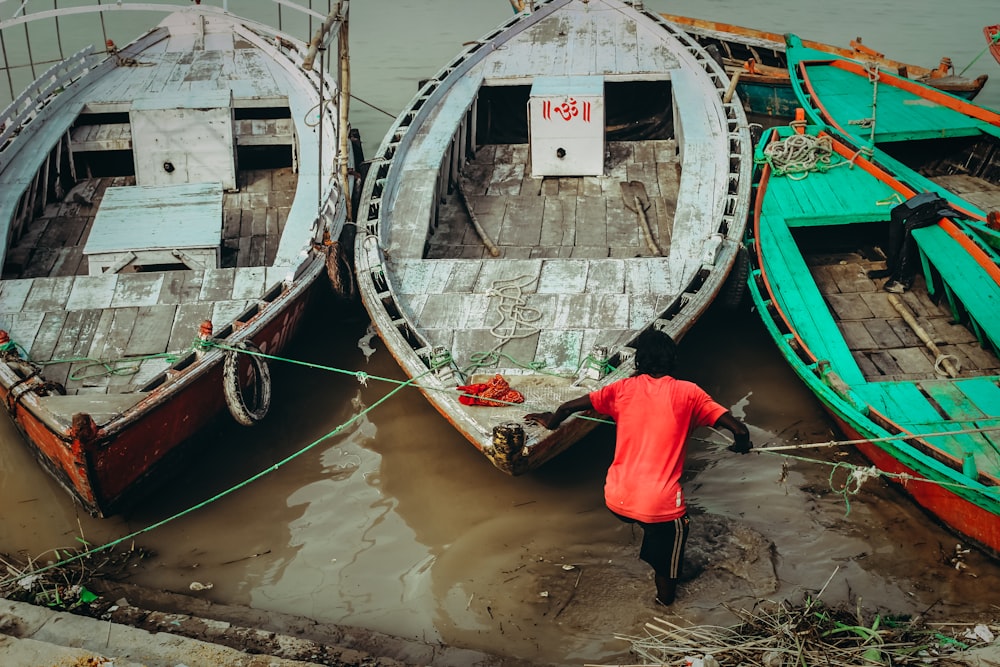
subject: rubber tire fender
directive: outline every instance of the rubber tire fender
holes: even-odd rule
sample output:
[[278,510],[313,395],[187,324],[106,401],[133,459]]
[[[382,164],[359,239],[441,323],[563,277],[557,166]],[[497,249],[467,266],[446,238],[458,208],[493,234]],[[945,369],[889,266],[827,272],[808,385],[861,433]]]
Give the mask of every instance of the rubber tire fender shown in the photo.
[[739,309],[744,305],[748,290],[747,282],[749,277],[750,267],[749,252],[746,247],[741,245],[737,252],[734,264],[722,287],[718,296],[720,303],[725,309],[733,311]]
[[[225,353],[223,364],[223,387],[225,399],[229,410],[236,422],[245,426],[251,426],[262,420],[268,412],[271,404],[271,380],[269,367],[266,360],[257,354],[242,354],[235,350],[230,350]],[[249,404],[246,396],[240,385],[239,374],[239,358],[244,355],[252,366],[253,380],[252,404]],[[247,341],[235,346],[249,352],[260,353],[260,349],[251,342]]]

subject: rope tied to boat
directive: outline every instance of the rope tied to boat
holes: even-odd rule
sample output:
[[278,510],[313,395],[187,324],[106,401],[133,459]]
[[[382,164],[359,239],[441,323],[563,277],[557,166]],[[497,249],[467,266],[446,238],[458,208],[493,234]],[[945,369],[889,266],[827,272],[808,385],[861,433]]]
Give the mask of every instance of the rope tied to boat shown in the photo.
[[[861,490],[864,484],[871,479],[880,477],[883,472],[874,466],[862,467],[857,466],[843,462],[838,462],[832,469],[829,477],[831,489],[843,497],[846,508],[845,518],[850,512],[850,503],[849,496],[858,494]],[[847,468],[849,471],[847,478],[840,489],[835,486],[834,477],[837,471],[842,468]]]
[[781,140],[770,143],[763,149],[764,157],[763,162],[769,165],[775,174],[798,180],[806,178],[810,172],[817,171],[822,172],[848,163],[837,157],[833,150],[832,139],[828,136],[818,136],[795,133]]
[[869,140],[869,145],[860,149],[855,155],[862,154],[867,158],[871,158],[875,145],[876,121],[876,116],[878,92],[878,83],[880,79],[881,73],[877,63],[873,61],[868,61],[864,65],[869,80],[872,84],[872,93],[871,116],[867,118],[847,121],[849,125],[855,125],[865,129],[870,129]]

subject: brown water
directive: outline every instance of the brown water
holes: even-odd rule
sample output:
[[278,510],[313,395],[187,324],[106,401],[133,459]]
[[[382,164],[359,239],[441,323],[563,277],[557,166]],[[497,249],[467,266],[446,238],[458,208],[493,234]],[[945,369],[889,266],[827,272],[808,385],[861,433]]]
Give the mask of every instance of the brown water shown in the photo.
[[[652,606],[648,569],[636,559],[637,536],[603,509],[601,489],[613,442],[612,429],[603,428],[536,473],[512,479],[496,471],[412,390],[403,390],[346,429],[242,489],[135,539],[158,554],[132,575],[136,583],[226,603],[246,605],[551,664],[576,664],[624,659],[629,646],[614,635],[640,633],[644,622],[665,612]],[[782,483],[782,459],[775,455],[733,455],[713,445],[721,436],[707,430],[692,444],[687,485],[694,511],[720,515],[742,522],[773,543],[778,589],[757,590],[767,582],[742,579],[720,585],[720,569],[711,569],[682,590],[676,612],[692,622],[735,622],[720,604],[747,605],[758,595],[772,599],[795,599],[830,582],[822,599],[911,614],[930,608],[937,618],[993,618],[1000,567],[973,552],[960,573],[941,559],[957,541],[879,480],[868,481],[848,502],[830,487],[830,464],[793,461]],[[366,322],[331,310],[317,315],[293,349],[295,359],[372,375],[364,387],[352,375],[274,364],[276,402],[267,421],[251,430],[223,421],[198,444],[205,449],[197,465],[126,516],[102,521],[79,515],[69,497],[42,473],[5,422],[0,445],[4,514],[0,524],[0,548],[38,554],[46,548],[72,546],[80,534],[97,544],[140,530],[232,487],[318,441],[396,386],[373,377],[400,377],[393,361],[380,347],[366,362]],[[692,378],[747,420],[758,445],[826,441],[834,437],[824,413],[781,362],[754,315],[711,312],[684,341],[682,376]],[[803,454],[817,460],[837,458],[823,451]],[[212,584],[210,591],[190,592],[191,583]]]
[[[305,450],[251,484],[135,539],[158,554],[133,574],[139,584],[423,640],[489,651],[540,663],[575,664],[626,660],[628,646],[614,635],[641,633],[643,623],[665,612],[650,605],[652,585],[647,568],[636,559],[637,536],[602,507],[602,483],[613,445],[613,431],[606,426],[534,474],[511,479],[494,470],[412,388],[401,391],[343,429],[338,428],[383,398],[397,385],[377,379],[402,375],[358,313],[342,313],[330,303],[318,310],[287,356],[370,376],[365,386],[352,374],[274,364],[275,403],[266,422],[249,430],[222,419],[198,440],[198,463],[125,516],[99,521],[80,515],[66,493],[42,473],[7,420],[0,420],[0,551],[41,555],[46,549],[78,546],[81,534],[92,543],[103,543],[145,528],[192,507]],[[833,450],[804,451],[814,462],[784,459],[774,455],[735,456],[719,449],[720,436],[708,431],[692,444],[686,486],[695,511],[738,520],[772,543],[776,591],[762,563],[742,571],[727,560],[683,588],[675,611],[691,622],[732,622],[722,604],[748,605],[758,596],[785,600],[827,586],[823,599],[912,614],[928,609],[937,618],[994,618],[1000,585],[1000,565],[971,552],[961,572],[945,562],[958,541],[883,482],[871,479],[847,499],[838,492],[846,473],[838,469],[831,485]],[[830,441],[836,437],[819,405],[788,370],[753,314],[710,313],[684,340],[682,376],[695,380],[749,422],[757,445]],[[410,97],[418,79],[431,75],[458,51],[460,42],[478,37],[509,15],[506,0],[419,2],[372,0],[352,5],[353,90],[360,98],[396,113]],[[992,1],[972,0],[933,20],[929,0],[918,0],[905,17],[852,0],[821,17],[788,0],[757,8],[730,0],[703,3],[688,0],[647,6],[844,43],[855,35],[896,57],[926,64],[949,52],[961,68],[980,50],[980,27],[994,21]],[[354,116],[371,153],[390,120],[359,103]],[[993,61],[981,58],[976,69],[996,73]],[[210,590],[191,592],[191,583],[212,584]],[[988,89],[984,102],[1000,97]]]

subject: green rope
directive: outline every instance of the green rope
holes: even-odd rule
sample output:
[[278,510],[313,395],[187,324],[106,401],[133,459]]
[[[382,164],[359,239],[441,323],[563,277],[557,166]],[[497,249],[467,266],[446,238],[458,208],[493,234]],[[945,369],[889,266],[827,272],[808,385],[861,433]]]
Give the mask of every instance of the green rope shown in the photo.
[[[187,350],[179,353],[161,353],[105,360],[83,357],[65,358],[30,362],[40,366],[45,366],[66,363],[73,364],[83,362],[87,362],[69,375],[69,379],[78,381],[96,377],[133,375],[139,372],[141,363],[146,360],[155,359],[165,359],[169,365],[176,363]],[[92,372],[87,372],[90,368],[100,367],[104,371]]]
[[506,359],[514,366],[539,373],[555,377],[572,377],[572,374],[550,372],[545,370],[546,364],[541,361],[522,362],[508,354],[493,350],[494,351],[478,352],[470,355],[470,363],[461,370],[462,374],[467,376],[473,371],[480,368],[490,367],[494,367],[498,365],[501,359]]
[[[424,387],[417,384],[420,379],[435,371],[434,367],[407,380],[370,375],[362,371],[352,371],[310,362],[271,355],[198,338],[192,346],[206,348],[211,347],[288,363],[305,367],[354,376],[365,387],[369,378],[398,385],[369,406],[322,436],[271,466],[195,505],[119,538],[32,571],[31,574],[39,574],[107,550],[190,514],[245,487],[268,474],[275,471],[346,429],[406,387],[415,386],[425,389],[438,389],[434,387]],[[879,476],[906,481],[918,481],[959,488],[973,488],[956,483],[936,482],[906,474],[890,473],[880,471],[874,467],[864,468],[843,462],[834,463],[787,454],[767,449],[760,449],[755,451],[770,453],[791,459],[834,466],[830,476],[831,489],[843,497],[849,514],[850,510],[849,495],[857,494],[863,482],[870,476]],[[849,480],[855,480],[854,487],[846,483],[841,491],[833,487],[833,476],[839,468],[848,468],[852,470]],[[1,587],[18,581],[28,575],[21,574],[0,580]],[[612,420],[580,414],[578,418],[609,424],[614,424]],[[606,361],[597,360],[588,356],[588,360],[614,370]],[[442,364],[446,355],[450,364],[450,355],[446,353],[441,355]],[[830,442],[822,445],[831,446],[844,443]],[[9,349],[12,344],[8,343],[0,350]]]
[[[238,484],[227,489],[195,505],[143,528],[94,548],[90,548],[73,556],[32,571],[31,574],[39,574],[82,559],[109,549],[135,538],[143,533],[150,532],[164,525],[194,512],[243,488],[292,461],[343,430],[363,417],[393,396],[426,374],[426,372],[407,381],[403,381],[377,401],[332,430],[296,452]],[[24,574],[0,580],[0,586],[5,586],[22,579]],[[222,345],[214,344],[218,347],[248,354],[253,352]],[[364,385],[368,376],[362,372],[352,372]],[[320,368],[324,367],[304,362],[296,362],[302,365]],[[340,369],[329,369],[347,373]],[[389,381],[394,381],[387,378],[380,378]],[[295,363],[293,360],[285,360]]]
[[1000,40],[1000,30],[990,39],[988,40],[987,44],[977,56],[964,68],[959,72],[959,76],[961,76],[989,49]]
[[[752,451],[771,454],[794,460],[810,463],[832,466],[828,480],[831,491],[842,497],[846,507],[845,517],[850,515],[850,496],[858,494],[864,482],[873,477],[879,477],[900,482],[904,485],[909,482],[922,482],[930,484],[935,484],[941,487],[974,491],[981,490],[969,485],[953,482],[937,481],[911,475],[907,473],[892,473],[881,470],[874,466],[860,466],[842,461],[832,462],[794,455],[761,448]],[[844,484],[839,489],[833,479],[839,469],[849,469],[848,477]],[[824,443],[832,446],[840,443]]]

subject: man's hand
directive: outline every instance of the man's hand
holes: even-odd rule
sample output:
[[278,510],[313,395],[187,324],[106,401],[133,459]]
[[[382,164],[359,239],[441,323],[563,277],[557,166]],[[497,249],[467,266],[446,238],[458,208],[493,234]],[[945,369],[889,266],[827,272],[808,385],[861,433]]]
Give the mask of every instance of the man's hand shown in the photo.
[[538,424],[550,430],[553,430],[558,427],[558,423],[555,422],[555,415],[551,412],[547,412],[543,413],[531,413],[524,416],[525,421]]
[[739,439],[726,449],[735,453],[745,454],[750,452],[752,448],[752,443],[748,437]]

